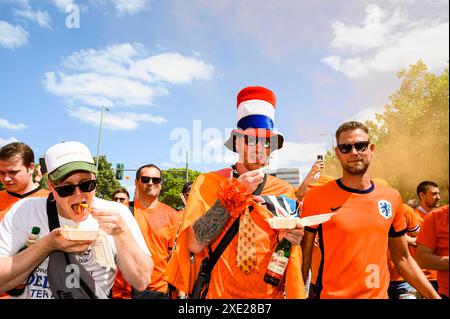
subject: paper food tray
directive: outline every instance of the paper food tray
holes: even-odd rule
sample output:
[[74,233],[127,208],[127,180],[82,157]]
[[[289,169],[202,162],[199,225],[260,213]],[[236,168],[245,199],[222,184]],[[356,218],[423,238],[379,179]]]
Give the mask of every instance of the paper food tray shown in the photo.
[[69,229],[65,228],[67,229],[63,229],[62,233],[64,237],[68,240],[76,241],[77,240],[95,240],[99,234],[99,230],[85,229]]
[[324,214],[318,215],[302,218],[300,219],[301,223],[304,227],[317,225],[325,222],[331,219],[332,216],[336,214],[334,213],[327,213],[329,214]]
[[267,220],[269,224],[272,229],[292,229],[296,227],[297,221],[300,219],[296,217],[274,217],[267,219]]

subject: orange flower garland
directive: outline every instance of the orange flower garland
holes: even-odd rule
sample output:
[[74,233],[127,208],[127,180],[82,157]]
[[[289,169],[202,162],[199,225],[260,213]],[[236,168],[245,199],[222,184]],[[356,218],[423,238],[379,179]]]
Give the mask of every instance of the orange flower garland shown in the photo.
[[218,196],[220,200],[221,205],[225,207],[228,212],[234,217],[238,217],[246,208],[251,205],[253,196],[251,193],[248,193],[246,187],[241,184],[235,177],[231,179],[227,180],[220,183],[218,191]]

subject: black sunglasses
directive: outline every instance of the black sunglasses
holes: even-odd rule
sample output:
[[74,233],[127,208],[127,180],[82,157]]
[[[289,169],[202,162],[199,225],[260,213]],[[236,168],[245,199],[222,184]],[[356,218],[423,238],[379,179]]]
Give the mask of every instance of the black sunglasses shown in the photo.
[[88,193],[86,192],[91,192],[96,189],[97,184],[97,180],[88,180],[90,181],[85,181],[75,185],[67,185],[56,187],[55,188],[55,189],[57,193],[60,197],[67,197],[72,195],[77,187],[83,192]]
[[366,151],[370,143],[370,141],[360,141],[362,142],[357,142],[353,144],[338,144],[337,146],[340,152],[344,154],[350,153],[353,147],[354,147],[357,152],[362,152]]
[[270,148],[270,139],[266,138],[260,138],[247,135],[242,135],[244,136],[244,140],[247,146],[255,146],[257,145],[260,140],[262,145],[265,148]]
[[152,184],[160,184],[162,182],[162,178],[156,177],[141,176],[140,179],[141,182],[145,184],[150,183],[148,182],[152,181]]
[[127,198],[117,197],[112,198],[115,200],[113,201],[119,201],[123,203],[123,202],[127,200]]

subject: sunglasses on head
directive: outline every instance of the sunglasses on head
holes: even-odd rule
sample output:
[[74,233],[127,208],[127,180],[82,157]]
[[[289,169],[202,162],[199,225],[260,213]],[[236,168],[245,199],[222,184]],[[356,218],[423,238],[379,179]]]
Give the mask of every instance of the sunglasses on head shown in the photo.
[[127,198],[121,197],[114,197],[113,200],[115,201],[119,201],[123,203],[123,202],[127,200]]
[[353,144],[338,144],[337,146],[340,152],[344,154],[350,153],[353,148],[354,147],[357,152],[362,152],[366,151],[370,143],[370,141],[360,141],[362,142],[357,142]]
[[55,188],[55,189],[57,193],[60,197],[67,197],[72,195],[77,187],[84,193],[91,192],[96,189],[97,184],[97,180],[88,180],[90,181],[85,181],[75,185],[67,185],[56,187]]
[[260,138],[247,135],[242,135],[244,136],[244,140],[247,146],[255,146],[257,145],[260,140],[262,145],[265,148],[270,148],[270,139],[268,138]]
[[148,183],[151,181],[152,181],[152,184],[160,184],[162,182],[162,178],[158,177],[151,177],[145,176],[141,176],[140,179],[141,183],[147,184]]

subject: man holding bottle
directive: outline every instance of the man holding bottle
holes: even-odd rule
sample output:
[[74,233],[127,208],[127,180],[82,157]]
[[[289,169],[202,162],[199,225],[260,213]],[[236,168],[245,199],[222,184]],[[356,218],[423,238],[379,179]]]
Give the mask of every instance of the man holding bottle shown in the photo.
[[[95,197],[97,170],[91,154],[86,146],[78,142],[66,142],[54,145],[47,150],[45,159],[49,174],[48,186],[52,194],[49,198],[35,198],[25,199],[13,206],[0,224],[0,291],[7,291],[26,283],[25,291],[17,298],[24,299],[85,299],[108,298],[116,273],[117,266],[119,266],[127,282],[137,289],[143,289],[148,285],[153,267],[153,262],[137,223],[126,207],[120,204],[100,199]],[[67,235],[67,230],[84,230],[97,231],[97,237],[83,237],[73,238]],[[36,226],[40,228],[40,239],[23,251],[19,250],[25,245],[32,230]],[[98,251],[105,253],[102,259],[94,248],[97,244],[101,246]]]
[[[229,149],[239,154],[238,162],[230,168],[201,175],[197,178],[191,190],[176,248],[170,261],[166,274],[168,281],[182,291],[192,293],[200,268],[198,261],[209,255],[208,251],[215,251],[230,229],[236,229],[229,242],[213,267],[210,276],[209,289],[204,296],[209,299],[224,298],[283,298],[285,293],[287,298],[306,298],[300,270],[301,260],[301,252],[299,244],[303,235],[303,228],[298,221],[294,229],[280,231],[271,229],[266,219],[272,217],[275,212],[266,208],[270,205],[263,205],[265,195],[295,197],[293,186],[275,177],[264,174],[261,169],[268,165],[270,153],[283,147],[284,137],[273,130],[273,122],[275,111],[275,96],[273,92],[263,87],[246,87],[237,96],[238,129],[234,130],[225,145]],[[284,238],[291,243],[292,247],[287,268],[279,286],[275,286],[263,280],[273,254],[278,244]],[[194,270],[191,269],[189,261],[191,251],[196,254]],[[247,251],[243,247],[243,242],[247,243]]]

